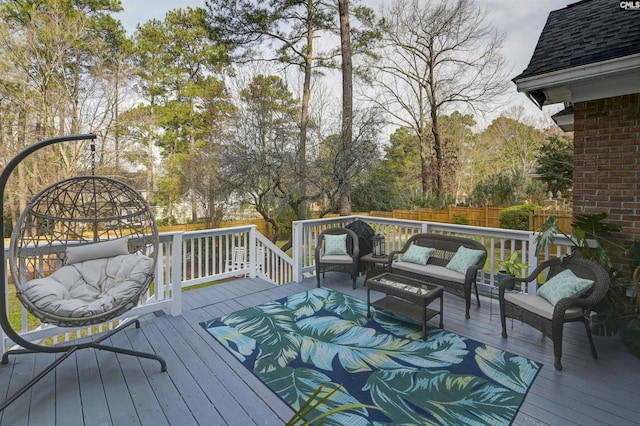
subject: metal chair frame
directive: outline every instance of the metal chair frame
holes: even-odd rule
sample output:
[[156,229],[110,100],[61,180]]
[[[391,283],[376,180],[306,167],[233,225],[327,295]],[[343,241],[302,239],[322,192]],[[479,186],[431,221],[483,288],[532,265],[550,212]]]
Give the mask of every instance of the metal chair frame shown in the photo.
[[[92,151],[92,175],[66,179],[49,186],[34,197],[20,217],[12,234],[9,257],[10,268],[18,298],[28,311],[43,322],[66,327],[75,327],[99,324],[119,317],[132,307],[147,290],[152,280],[156,265],[159,241],[157,226],[149,205],[134,189],[123,183],[113,179],[93,175],[94,166],[95,134],[81,134],[46,139],[30,146],[21,152],[8,163],[0,176],[0,192],[4,194],[7,182],[15,168],[30,155],[50,145],[74,141],[90,140]],[[153,267],[139,290],[124,303],[108,311],[88,317],[74,318],[61,317],[44,311],[36,306],[21,293],[20,286],[23,281],[47,276],[64,264],[63,252],[66,245],[98,242],[117,238],[128,238],[129,251],[147,255],[153,258]],[[41,353],[63,353],[59,357],[31,380],[0,404],[0,412],[76,351],[80,349],[91,348],[156,360],[160,363],[161,371],[167,371],[166,361],[158,355],[105,344],[101,343],[131,325],[141,327],[138,318],[128,321],[88,342],[72,342],[51,346],[41,345],[27,340],[14,330],[9,321],[6,282],[0,285],[0,325],[8,338],[22,348],[6,351],[2,357],[2,365],[7,364],[10,355]],[[0,277],[5,277],[7,260],[2,249],[0,264]],[[0,197],[0,211],[4,211],[4,197]],[[0,234],[4,235],[4,222],[0,222]]]

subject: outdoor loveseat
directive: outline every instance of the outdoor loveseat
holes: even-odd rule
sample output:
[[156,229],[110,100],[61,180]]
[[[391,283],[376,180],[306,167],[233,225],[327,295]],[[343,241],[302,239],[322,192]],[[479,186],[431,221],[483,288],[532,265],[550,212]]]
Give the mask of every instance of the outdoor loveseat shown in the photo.
[[483,268],[487,257],[487,251],[483,244],[477,241],[466,238],[447,235],[428,233],[421,233],[413,236],[407,241],[402,249],[398,251],[391,252],[388,265],[388,270],[395,274],[403,275],[423,280],[443,287],[445,291],[464,298],[466,303],[466,319],[470,318],[471,292],[474,287],[478,306],[481,306],[476,281],[477,272]]

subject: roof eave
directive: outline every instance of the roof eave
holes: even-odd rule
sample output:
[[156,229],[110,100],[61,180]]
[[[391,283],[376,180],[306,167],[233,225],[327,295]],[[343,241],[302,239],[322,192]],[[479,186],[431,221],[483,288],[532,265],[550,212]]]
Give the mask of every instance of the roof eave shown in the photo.
[[[519,92],[524,92],[535,103],[540,107],[551,104],[562,102],[573,102],[577,100],[572,98],[572,91],[574,87],[589,81],[608,79],[612,77],[635,74],[640,72],[640,53],[598,62],[526,77],[517,77],[513,80]],[[545,97],[541,105],[537,100],[541,99],[540,93]],[[638,89],[630,88],[632,93],[637,93]]]

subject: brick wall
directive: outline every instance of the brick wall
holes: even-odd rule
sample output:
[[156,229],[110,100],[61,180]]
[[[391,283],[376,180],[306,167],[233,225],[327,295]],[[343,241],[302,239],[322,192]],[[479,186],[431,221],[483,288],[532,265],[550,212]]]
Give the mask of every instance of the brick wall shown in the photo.
[[[617,224],[622,227],[622,232],[615,235],[615,241],[626,247],[635,239],[640,239],[640,93],[604,99],[574,103],[574,172],[573,211],[574,215],[605,212],[609,213],[608,222]],[[628,262],[621,250],[611,249],[615,266],[628,274]]]

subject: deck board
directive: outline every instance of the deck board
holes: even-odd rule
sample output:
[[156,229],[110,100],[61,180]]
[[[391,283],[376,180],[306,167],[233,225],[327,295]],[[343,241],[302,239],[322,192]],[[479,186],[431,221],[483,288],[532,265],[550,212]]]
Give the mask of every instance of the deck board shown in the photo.
[[[225,386],[225,382],[216,369],[221,364],[212,359],[210,351],[203,351],[199,348],[206,347],[205,342],[189,325],[182,322],[167,322],[167,326],[162,328],[168,337],[175,336],[183,336],[185,345],[180,355],[186,357],[182,360],[189,365],[190,372],[194,377],[197,383],[209,400],[210,407],[215,410],[215,417],[210,421],[221,423],[223,418],[231,419],[230,424],[251,424],[250,417]],[[233,386],[230,378],[228,386]]]
[[[36,406],[41,407],[41,409],[33,410],[29,410],[29,421],[35,424],[44,424],[51,419],[51,413],[55,413],[55,399],[50,389],[55,387],[56,383],[54,374],[50,373],[41,380],[36,386],[32,388],[31,403]],[[36,359],[36,363],[34,367],[36,372],[41,371],[56,358],[56,354],[41,354]]]
[[135,424],[138,420],[138,415],[133,400],[130,395],[124,375],[121,369],[116,356],[110,352],[96,351],[96,356],[100,365],[101,376],[106,397],[110,408],[109,412],[111,417],[112,424],[119,425]]
[[[141,329],[130,327],[112,337],[109,342],[117,346],[157,352],[167,360],[168,372],[162,373],[158,361],[90,349],[78,351],[1,413],[0,425],[151,425],[282,425],[294,412],[200,326],[200,322],[316,287],[314,276],[300,283],[276,287],[260,279],[242,278],[183,293],[184,311],[179,317],[148,315],[141,319]],[[498,302],[482,295],[480,309],[473,300],[470,320],[464,319],[464,301],[445,292],[444,329],[526,357],[544,364],[514,422],[517,426],[548,425],[633,425],[640,416],[640,360],[633,356],[618,337],[594,337],[599,357],[597,361],[592,358],[582,324],[568,324],[565,328],[563,359],[564,370],[559,372],[553,369],[553,343],[536,330],[518,322],[508,322],[508,339],[502,338]],[[0,395],[15,390],[44,368],[57,355],[39,354],[12,356],[7,365],[0,366]],[[348,275],[329,271],[322,281],[323,285],[366,300],[366,290],[361,283],[353,291]],[[437,317],[428,323],[438,325]]]
[[91,350],[84,350],[76,352],[76,358],[79,381],[79,391],[81,396],[81,400],[91,400],[93,404],[82,406],[84,418],[91,419],[97,424],[107,424],[111,421],[107,402],[100,374],[100,368],[98,364],[96,351]]
[[[56,424],[62,424],[70,426],[83,425],[84,414],[82,410],[83,406],[80,391],[80,377],[77,370],[77,352],[71,355],[50,374],[55,374],[56,382],[56,407],[55,414]],[[43,385],[39,382],[38,385]],[[91,401],[92,404],[96,401]]]

